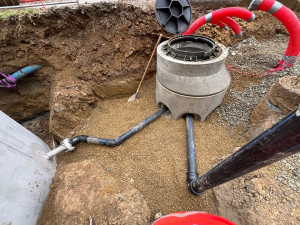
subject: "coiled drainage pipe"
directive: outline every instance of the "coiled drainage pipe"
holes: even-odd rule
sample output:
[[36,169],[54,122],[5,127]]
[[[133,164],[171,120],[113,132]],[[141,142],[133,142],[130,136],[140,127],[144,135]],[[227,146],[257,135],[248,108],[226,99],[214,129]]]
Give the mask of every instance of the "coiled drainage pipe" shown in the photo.
[[181,34],[186,35],[193,34],[197,29],[203,25],[212,21],[218,21],[222,18],[227,17],[237,17],[249,22],[253,21],[255,18],[255,14],[245,9],[237,7],[227,7],[229,8],[225,8],[214,11],[203,16],[194,21],[188,29],[184,32]]
[[285,53],[279,63],[277,67],[280,68],[284,68],[291,67],[297,59],[300,52],[300,23],[297,17],[294,12],[279,2],[272,0],[253,0],[249,6],[249,10],[260,10],[265,11],[270,13],[280,21],[286,28],[289,33],[290,37],[289,38],[289,42]]
[[72,138],[68,138],[62,141],[61,145],[57,148],[47,153],[46,156],[47,159],[51,159],[52,157],[65,150],[68,151],[66,152],[75,150],[77,144],[82,143],[90,143],[108,146],[113,147],[121,144],[126,140],[143,128],[162,115],[169,110],[164,106],[152,115],[131,129],[120,136],[114,139],[109,139],[97,138],[84,135],[82,135]]
[[[1,80],[0,81],[0,87],[6,87],[4,86],[15,87],[16,85],[16,81],[24,77],[29,74],[34,72],[43,67],[39,65],[32,65],[30,66],[24,67],[24,68],[16,72],[11,75],[7,75],[8,77]],[[14,82],[14,83],[9,80],[9,77],[12,77]],[[1,84],[3,83],[4,85]],[[2,72],[1,74],[3,74]]]
[[[187,138],[188,142],[188,177],[189,187],[193,194],[198,195],[209,189],[261,168],[266,166],[300,151],[300,104],[299,108],[290,114],[272,127],[247,144],[235,153],[213,168],[201,177],[197,178],[195,151],[192,146],[195,144],[193,138]],[[193,137],[191,130],[193,128],[190,124],[191,117],[188,114],[187,119],[187,137]]]

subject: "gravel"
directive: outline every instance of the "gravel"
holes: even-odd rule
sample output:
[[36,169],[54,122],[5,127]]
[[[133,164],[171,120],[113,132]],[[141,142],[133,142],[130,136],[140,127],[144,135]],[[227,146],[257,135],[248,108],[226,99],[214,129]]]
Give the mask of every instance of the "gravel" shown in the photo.
[[[300,65],[298,60],[292,67],[263,78],[258,86],[253,84],[245,87],[243,91],[229,90],[230,97],[234,100],[233,103],[224,105],[218,108],[217,111],[219,118],[219,122],[223,124],[224,122],[231,126],[235,126],[243,124],[248,128],[250,115],[255,106],[263,96],[267,93],[270,88],[277,80],[277,79],[286,75],[300,75]],[[265,71],[277,63],[282,56],[282,51],[287,45],[288,39],[285,35],[278,34],[272,39],[266,42],[259,42],[253,37],[244,40],[238,43],[230,49],[230,61],[234,63],[234,67],[246,72],[258,71],[257,67],[265,70]],[[275,49],[274,46],[278,46]]]
[[288,186],[295,191],[299,193],[300,193],[300,154],[298,153],[296,154],[291,156],[287,158],[280,161],[278,165],[278,167],[279,167],[277,171],[279,171],[276,177],[276,180],[283,184]]
[[[277,72],[271,76],[264,77],[258,85],[251,85],[244,87],[244,91],[229,90],[230,96],[234,99],[233,103],[224,105],[217,109],[217,112],[219,116],[219,122],[226,123],[232,127],[243,124],[248,128],[250,115],[253,109],[262,97],[267,93],[270,88],[277,80],[277,79],[286,75],[300,76],[300,65],[299,60],[292,67],[280,72]],[[259,42],[253,37],[243,40],[230,49],[230,63],[233,63],[233,66],[243,71],[248,72],[259,73],[259,69],[265,70],[265,71],[274,66],[282,56],[283,49],[286,48],[288,41],[288,37],[278,34],[272,39],[266,42]],[[281,190],[283,190],[286,196],[282,197],[284,199],[288,199],[287,204],[295,204],[300,199],[295,199],[295,193],[300,193],[300,153],[298,153],[281,160],[275,164],[276,169],[275,178],[278,183]],[[297,208],[297,205],[292,205],[291,208]],[[278,191],[274,192],[279,195]]]

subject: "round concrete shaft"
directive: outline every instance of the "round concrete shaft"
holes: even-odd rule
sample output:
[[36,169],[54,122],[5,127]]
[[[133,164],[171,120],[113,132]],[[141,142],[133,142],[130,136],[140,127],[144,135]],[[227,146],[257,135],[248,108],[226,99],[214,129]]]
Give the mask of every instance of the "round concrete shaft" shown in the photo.
[[218,57],[206,60],[194,62],[195,61],[186,61],[174,58],[164,52],[163,46],[167,43],[167,41],[160,44],[157,49],[157,71],[156,94],[156,101],[159,105],[161,103],[167,106],[171,112],[173,118],[175,119],[188,113],[198,115],[203,122],[208,114],[218,106],[222,101],[227,89],[230,84],[231,79],[224,63],[228,54],[228,49],[218,43],[217,44],[221,50],[221,53]]

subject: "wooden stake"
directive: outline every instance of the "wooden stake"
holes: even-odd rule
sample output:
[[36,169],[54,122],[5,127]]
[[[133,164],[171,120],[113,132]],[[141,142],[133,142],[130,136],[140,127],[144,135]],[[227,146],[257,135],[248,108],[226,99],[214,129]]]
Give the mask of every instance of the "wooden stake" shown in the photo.
[[142,83],[147,72],[150,65],[151,61],[160,42],[162,38],[162,34],[161,33],[158,39],[154,49],[150,58],[146,67],[143,75],[138,87],[136,92],[128,99],[128,102],[132,102],[133,101],[137,98],[139,90],[140,90]]

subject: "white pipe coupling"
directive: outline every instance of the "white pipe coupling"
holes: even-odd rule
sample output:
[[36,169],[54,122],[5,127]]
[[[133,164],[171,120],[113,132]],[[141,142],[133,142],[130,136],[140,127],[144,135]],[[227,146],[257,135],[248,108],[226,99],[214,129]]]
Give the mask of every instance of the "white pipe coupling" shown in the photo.
[[76,147],[71,145],[71,139],[67,138],[68,139],[64,139],[61,143],[60,146],[47,153],[46,156],[47,159],[50,159],[55,156],[61,152],[65,151],[66,149],[66,153],[67,152],[75,150]]

